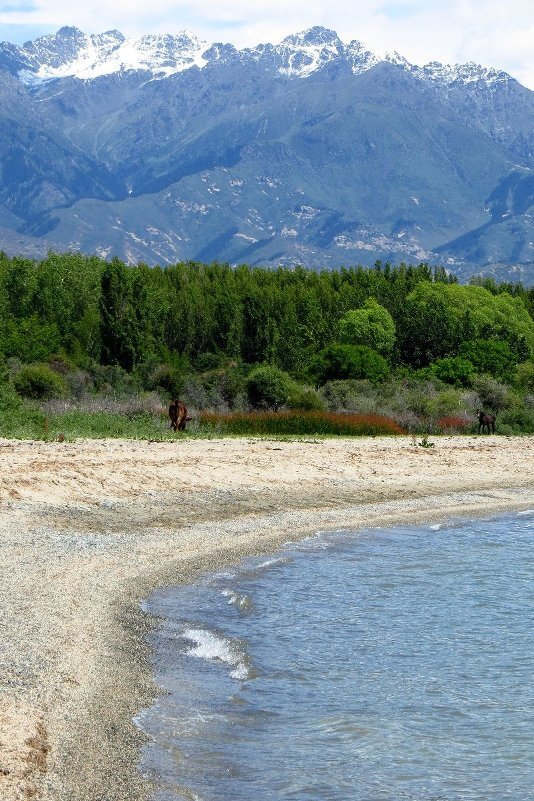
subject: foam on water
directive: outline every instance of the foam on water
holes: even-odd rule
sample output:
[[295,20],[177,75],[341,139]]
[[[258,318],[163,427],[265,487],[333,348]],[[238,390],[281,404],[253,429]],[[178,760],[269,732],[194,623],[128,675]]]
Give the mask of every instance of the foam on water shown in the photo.
[[230,676],[238,680],[246,680],[254,674],[248,657],[242,645],[237,641],[209,630],[191,628],[184,630],[182,635],[184,639],[194,644],[187,649],[188,655],[202,659],[219,661],[233,667]]

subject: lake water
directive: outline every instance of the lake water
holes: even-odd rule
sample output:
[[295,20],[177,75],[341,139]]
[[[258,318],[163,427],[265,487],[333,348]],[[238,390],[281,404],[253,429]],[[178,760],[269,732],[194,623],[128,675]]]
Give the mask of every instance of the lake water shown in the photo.
[[523,801],[534,799],[534,511],[497,518],[434,526],[320,534],[268,557],[249,559],[237,569],[212,575],[195,585],[156,592],[145,607],[161,617],[161,626],[152,637],[156,679],[165,692],[137,721],[150,738],[142,756],[141,771],[156,782],[153,801],[271,801],[278,799],[297,801]]

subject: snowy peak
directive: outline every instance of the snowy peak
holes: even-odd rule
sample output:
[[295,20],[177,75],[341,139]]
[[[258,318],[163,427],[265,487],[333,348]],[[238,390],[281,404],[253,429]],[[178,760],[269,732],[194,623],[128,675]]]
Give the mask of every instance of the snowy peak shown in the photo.
[[20,50],[21,59],[25,67],[23,78],[29,82],[37,82],[64,77],[74,77],[82,79],[89,79],[108,74],[130,70],[145,70],[160,78],[195,65],[203,66],[202,54],[206,48],[206,44],[193,34],[183,31],[176,35],[147,35],[137,39],[127,39],[118,31],[110,31],[96,35],[88,35],[72,27],[61,28],[57,34],[46,36],[25,44]]
[[490,85],[497,83],[506,83],[513,79],[506,72],[490,68],[486,68],[472,62],[464,64],[448,65],[443,65],[438,62],[432,62],[422,67],[411,67],[412,71],[416,72],[421,77],[433,82],[445,85],[458,84],[464,85],[482,83]]
[[307,30],[287,37],[274,49],[282,59],[282,64],[279,69],[280,73],[291,77],[303,77],[307,76],[331,62],[340,58],[344,53],[344,45],[334,31],[316,26]]
[[345,49],[345,56],[353,74],[358,74],[364,72],[380,63],[381,59],[366,48],[361,42],[355,40],[350,42]]
[[446,88],[450,86],[489,87],[514,80],[502,71],[482,67],[473,63],[451,66],[433,62],[422,67],[413,65],[397,53],[378,55],[370,51],[360,42],[355,40],[345,45],[334,31],[317,26],[286,37],[279,45],[259,44],[256,48],[239,50],[230,44],[208,44],[186,30],[177,34],[146,35],[136,39],[126,38],[117,30],[88,35],[74,27],[63,27],[55,34],[41,37],[20,47],[9,43],[0,43],[0,67],[20,77],[24,82],[32,84],[59,78],[72,77],[86,80],[109,74],[140,69],[158,78],[166,77],[194,66],[201,68],[210,63],[263,62],[269,70],[291,79],[306,78],[334,62],[355,74],[360,74],[383,62],[392,64],[425,82]]

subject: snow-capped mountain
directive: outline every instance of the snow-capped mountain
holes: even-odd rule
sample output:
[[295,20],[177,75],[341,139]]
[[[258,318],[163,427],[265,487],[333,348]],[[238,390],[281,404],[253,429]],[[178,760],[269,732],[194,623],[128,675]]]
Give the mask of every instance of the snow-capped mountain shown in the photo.
[[[23,81],[34,83],[66,77],[75,77],[86,81],[104,75],[131,70],[143,70],[160,77],[172,74],[195,65],[203,66],[202,54],[207,48],[207,44],[186,31],[176,35],[147,35],[137,39],[128,39],[115,30],[96,35],[88,35],[73,27],[64,27],[56,34],[42,37],[26,44],[14,51],[11,45],[8,51],[12,57],[18,56],[20,67],[17,72]],[[0,58],[2,48],[0,44]]]
[[222,259],[234,263],[332,265],[374,262],[379,259],[441,262],[466,275],[479,269],[520,270],[534,276],[534,94],[504,72],[472,64],[445,66],[434,62],[420,68],[398,54],[375,54],[358,41],[344,43],[335,32],[318,27],[286,37],[282,42],[237,50],[232,44],[203,42],[191,32],[128,39],[116,30],[92,36],[70,27],[21,46],[0,43],[0,247],[9,252],[43,253],[47,248],[72,248],[161,264],[182,259]]
[[222,55],[243,61],[251,60],[274,63],[281,76],[304,78],[332,63],[347,65],[354,74],[359,74],[385,61],[399,65],[419,78],[443,84],[506,81],[512,79],[506,73],[471,63],[452,66],[433,62],[422,67],[412,65],[398,53],[373,54],[359,40],[344,44],[334,31],[317,27],[287,37],[278,45],[263,44],[238,51],[232,46],[216,44],[211,45],[185,30],[175,35],[146,35],[136,39],[125,38],[119,31],[113,30],[98,34],[86,34],[75,27],[63,27],[55,34],[41,37],[20,47],[7,43],[0,43],[0,61],[6,55],[11,63],[11,71],[19,75],[22,80],[33,83],[68,77],[89,80],[104,75],[135,70],[147,71],[154,77],[168,76],[195,66],[201,68]]

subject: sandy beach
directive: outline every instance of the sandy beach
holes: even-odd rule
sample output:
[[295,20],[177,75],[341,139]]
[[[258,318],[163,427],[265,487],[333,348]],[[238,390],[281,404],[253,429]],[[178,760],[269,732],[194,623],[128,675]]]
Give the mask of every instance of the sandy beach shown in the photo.
[[264,552],[318,530],[347,529],[463,517],[534,508],[534,437],[435,437],[433,448],[421,448],[410,437],[287,441],[256,439],[193,440],[178,436],[175,442],[142,442],[118,440],[63,442],[20,442],[0,440],[0,602],[2,629],[0,648],[0,799],[44,799],[48,801],[142,801],[150,796],[150,787],[136,770],[142,738],[131,719],[156,694],[150,671],[145,635],[156,622],[140,611],[139,603],[155,587],[192,580],[201,573],[249,554]]

